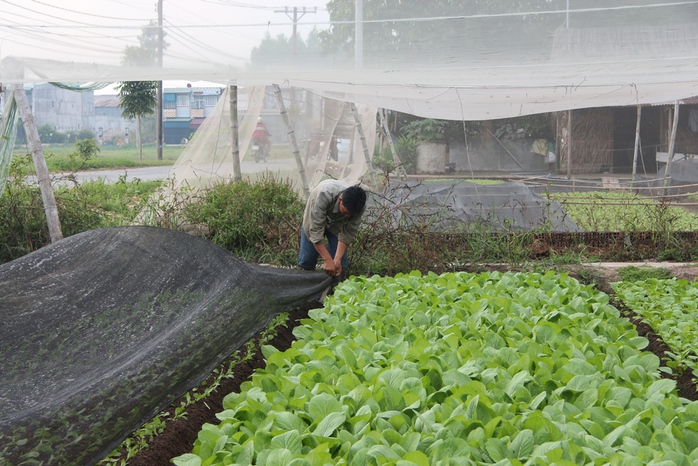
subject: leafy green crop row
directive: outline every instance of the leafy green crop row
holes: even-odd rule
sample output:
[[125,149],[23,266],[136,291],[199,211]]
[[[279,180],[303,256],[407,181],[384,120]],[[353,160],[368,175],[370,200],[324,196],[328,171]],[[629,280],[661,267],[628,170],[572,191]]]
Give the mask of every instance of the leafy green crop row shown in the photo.
[[698,376],[698,349],[695,345],[698,335],[698,283],[685,280],[667,279],[648,279],[643,281],[631,282],[618,282],[612,284],[613,289],[626,305],[643,318],[662,338],[671,349],[670,357],[673,361],[668,361],[667,365],[680,372],[691,369]]
[[454,273],[441,275],[413,273],[392,278],[354,278],[340,284],[322,309],[313,310],[305,326],[296,328],[297,341],[284,353],[265,346],[267,365],[244,384],[240,393],[227,395],[219,425],[204,425],[192,453],[174,459],[178,466],[253,464],[273,466],[357,465],[478,465],[482,464],[541,465],[607,464],[622,465],[663,464],[692,465],[698,460],[698,403],[685,404],[675,393],[675,382],[660,378],[658,357],[642,350],[648,344],[609,302],[608,296],[565,275],[546,274]]
[[567,214],[579,227],[586,231],[692,231],[698,229],[698,215],[683,208],[666,204],[653,199],[640,197],[631,193],[591,191],[593,192],[559,193],[550,193],[548,198],[561,202]]

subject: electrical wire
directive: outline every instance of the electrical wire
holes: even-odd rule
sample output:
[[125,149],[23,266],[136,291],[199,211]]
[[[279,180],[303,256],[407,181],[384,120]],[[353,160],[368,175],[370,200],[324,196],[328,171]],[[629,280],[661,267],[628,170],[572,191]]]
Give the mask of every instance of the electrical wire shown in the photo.
[[100,18],[104,18],[112,20],[137,21],[141,22],[145,21],[149,21],[154,18],[129,18],[100,15],[72,9],[62,7],[43,2],[39,0],[29,0],[36,3],[49,7],[72,13],[88,16]]

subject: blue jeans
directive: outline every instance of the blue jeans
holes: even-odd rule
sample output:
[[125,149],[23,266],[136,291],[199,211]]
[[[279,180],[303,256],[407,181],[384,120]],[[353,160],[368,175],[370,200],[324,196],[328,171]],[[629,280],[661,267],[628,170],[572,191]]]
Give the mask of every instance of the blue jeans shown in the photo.
[[[306,236],[303,229],[301,227],[300,250],[298,261],[298,266],[304,269],[308,269],[315,270],[319,256],[319,254],[312,243]],[[325,236],[328,242],[327,248],[331,256],[334,257],[338,246],[338,237],[328,230],[325,230]],[[342,256],[341,265],[344,270],[348,269],[348,263],[347,252]]]

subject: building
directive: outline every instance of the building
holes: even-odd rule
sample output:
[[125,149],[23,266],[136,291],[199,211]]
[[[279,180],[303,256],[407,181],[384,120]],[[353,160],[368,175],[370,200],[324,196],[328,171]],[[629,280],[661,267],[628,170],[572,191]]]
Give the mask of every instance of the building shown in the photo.
[[91,126],[99,145],[106,144],[117,144],[120,138],[123,144],[136,143],[136,124],[134,120],[130,120],[122,117],[122,110],[119,105],[120,101],[117,95],[94,95],[94,118]]
[[180,88],[163,89],[163,128],[165,144],[180,144],[190,139],[192,134],[196,131],[204,120],[213,110],[224,91],[223,87],[194,87],[189,86]]
[[95,106],[94,101],[94,93],[90,91],[73,91],[65,89],[46,83],[42,84],[25,85],[25,91],[32,110],[37,127],[49,125],[59,132],[64,133],[69,133],[92,127]]

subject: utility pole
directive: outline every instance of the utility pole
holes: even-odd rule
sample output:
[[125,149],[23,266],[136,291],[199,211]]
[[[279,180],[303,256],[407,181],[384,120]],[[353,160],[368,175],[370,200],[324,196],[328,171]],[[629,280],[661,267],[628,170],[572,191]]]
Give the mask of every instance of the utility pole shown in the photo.
[[[163,160],[163,137],[164,133],[163,128],[163,84],[161,80],[158,83],[157,94],[156,139],[156,148],[157,160]],[[163,63],[163,0],[158,0],[158,67],[162,69]]]
[[[301,7],[300,16],[299,15],[299,7],[293,7],[291,11],[290,7],[286,7],[282,10],[275,10],[276,13],[284,13],[293,21],[292,46],[292,67],[295,67],[297,51],[297,22],[307,13],[317,13],[317,7],[309,8]],[[295,118],[296,114],[295,110],[296,102],[295,88],[291,87],[291,103],[293,126],[295,126]]]
[[295,65],[295,59],[297,52],[297,24],[300,19],[307,13],[317,13],[317,7],[313,7],[312,12],[309,7],[301,7],[300,16],[299,15],[299,7],[293,7],[292,10],[288,7],[286,7],[282,10],[275,10],[276,13],[284,13],[292,20],[293,24],[292,44],[293,48],[292,55],[293,64]]
[[355,0],[355,69],[360,70],[363,68],[363,0]]

